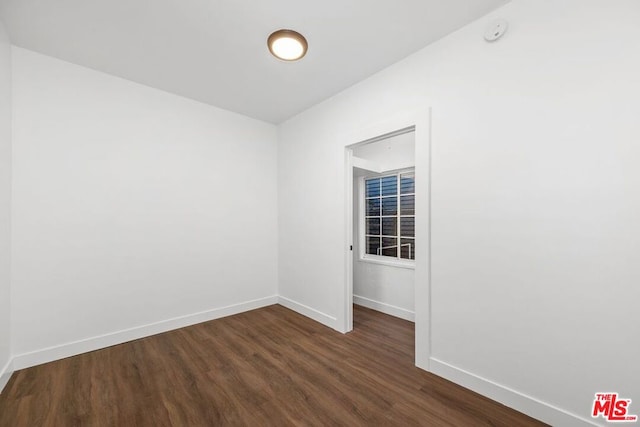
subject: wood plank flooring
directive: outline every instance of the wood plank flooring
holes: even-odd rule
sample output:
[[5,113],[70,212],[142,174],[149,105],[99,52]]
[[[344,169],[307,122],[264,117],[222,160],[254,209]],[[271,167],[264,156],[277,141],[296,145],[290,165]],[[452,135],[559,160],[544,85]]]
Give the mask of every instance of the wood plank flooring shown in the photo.
[[0,397],[0,426],[301,426],[538,426],[544,424],[413,366],[414,324],[358,306],[354,310],[354,331],[344,336],[281,306],[275,305],[19,371],[14,374]]

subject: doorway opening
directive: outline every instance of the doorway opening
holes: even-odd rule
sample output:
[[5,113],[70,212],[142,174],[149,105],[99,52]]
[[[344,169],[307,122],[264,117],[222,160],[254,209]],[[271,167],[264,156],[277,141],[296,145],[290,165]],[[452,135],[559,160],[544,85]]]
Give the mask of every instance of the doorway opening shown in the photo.
[[[429,371],[431,339],[430,252],[430,190],[431,153],[430,134],[431,110],[418,108],[405,110],[384,121],[372,122],[365,127],[341,136],[345,150],[345,273],[343,292],[339,299],[342,309],[337,320],[338,330],[348,334],[353,328],[354,303],[415,322],[415,365]],[[403,151],[413,152],[413,161],[402,155]],[[376,277],[372,280],[366,279],[372,273]],[[409,203],[401,204],[412,198],[414,204]]]
[[415,270],[416,241],[415,236],[415,133],[413,128],[407,128],[373,141],[367,141],[352,147],[353,181],[352,219],[353,239],[352,263],[353,303],[393,316],[414,322]]

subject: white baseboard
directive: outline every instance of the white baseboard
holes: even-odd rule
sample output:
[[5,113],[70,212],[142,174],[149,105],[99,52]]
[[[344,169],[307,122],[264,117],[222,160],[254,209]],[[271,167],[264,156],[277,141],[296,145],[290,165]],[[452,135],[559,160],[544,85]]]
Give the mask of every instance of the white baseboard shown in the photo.
[[337,330],[337,319],[324,313],[305,305],[285,297],[279,295],[278,299],[278,303],[283,306],[299,313],[331,328]]
[[27,353],[13,356],[13,369],[18,370],[111,346],[146,337],[184,327],[224,317],[279,303],[276,295],[268,297],[249,301],[224,307],[187,315],[103,335],[59,345]]
[[430,358],[430,371],[435,374],[487,397],[548,424],[555,426],[577,427],[592,426],[599,426],[594,421],[574,414],[532,397],[466,371],[434,358]]
[[14,360],[10,359],[9,360],[1,370],[0,368],[0,393],[1,393],[8,382],[14,370],[13,367],[13,361]]
[[413,322],[415,322],[415,313],[411,311],[395,306],[377,301],[364,297],[356,295],[353,295],[353,300],[354,304],[360,305],[389,315]]

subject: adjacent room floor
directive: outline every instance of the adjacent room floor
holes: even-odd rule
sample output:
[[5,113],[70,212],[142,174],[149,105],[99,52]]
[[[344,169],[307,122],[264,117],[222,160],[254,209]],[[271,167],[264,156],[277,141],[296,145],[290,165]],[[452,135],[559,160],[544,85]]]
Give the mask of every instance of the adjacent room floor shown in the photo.
[[357,306],[354,310],[354,332],[343,335],[281,306],[276,305],[208,322],[16,372],[0,396],[0,426],[155,426],[286,425],[322,426],[329,425],[362,426],[394,425],[403,426],[536,426],[542,423],[413,366],[414,327],[412,323]]

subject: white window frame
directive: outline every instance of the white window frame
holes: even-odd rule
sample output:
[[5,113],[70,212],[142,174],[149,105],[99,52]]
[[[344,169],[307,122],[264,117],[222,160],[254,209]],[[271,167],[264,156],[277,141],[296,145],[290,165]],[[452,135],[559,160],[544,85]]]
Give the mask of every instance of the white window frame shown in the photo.
[[[359,177],[359,196],[358,223],[359,259],[360,261],[402,268],[415,269],[415,259],[404,259],[399,257],[394,257],[370,254],[366,254],[366,207],[365,182],[369,179],[393,175],[399,176],[406,173],[411,173],[415,174],[415,167],[396,170],[386,171],[382,173],[377,173]],[[398,244],[400,244],[400,221],[398,220],[397,224],[397,234]],[[400,187],[398,187],[398,219],[400,218]],[[413,215],[415,218],[415,210]]]

